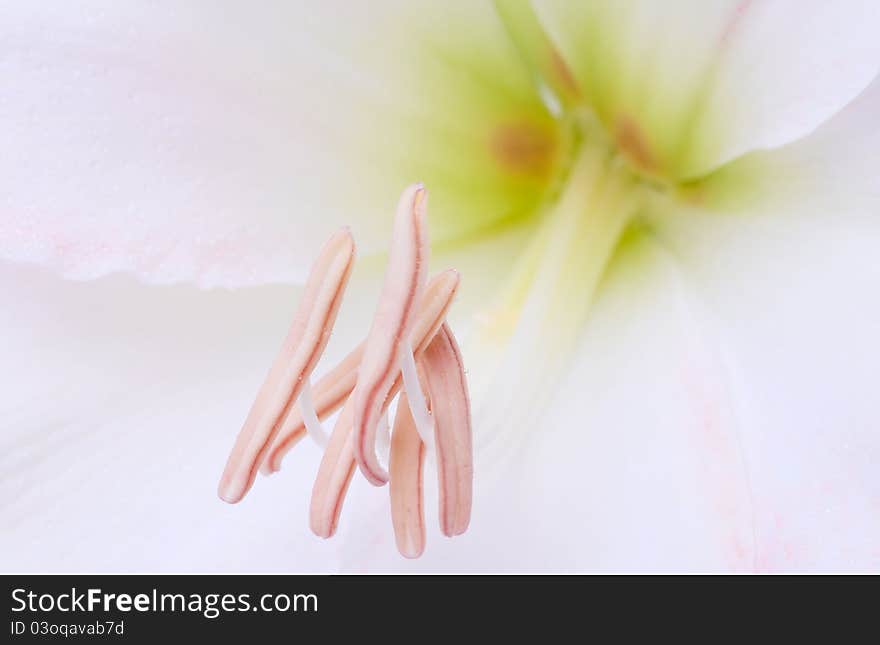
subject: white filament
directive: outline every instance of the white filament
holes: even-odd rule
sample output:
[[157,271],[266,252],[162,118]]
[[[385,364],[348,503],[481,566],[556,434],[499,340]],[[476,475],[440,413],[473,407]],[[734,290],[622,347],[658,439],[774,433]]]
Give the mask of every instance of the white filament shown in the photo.
[[434,432],[433,419],[427,408],[426,400],[420,384],[411,344],[408,340],[402,343],[401,369],[404,387],[406,392],[409,405],[416,428],[424,444],[429,447],[433,447],[433,438]]
[[299,404],[304,423],[307,431],[311,439],[322,449],[326,447],[328,442],[328,436],[323,427],[318,417],[313,404],[310,379],[306,379],[299,397]]

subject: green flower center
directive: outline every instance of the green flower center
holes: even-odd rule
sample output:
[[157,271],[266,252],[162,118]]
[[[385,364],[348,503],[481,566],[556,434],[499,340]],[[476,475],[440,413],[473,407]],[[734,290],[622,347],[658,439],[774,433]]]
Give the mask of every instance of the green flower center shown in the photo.
[[495,366],[475,388],[493,390],[490,398],[502,424],[512,411],[528,406],[521,414],[527,421],[530,410],[540,410],[556,386],[556,376],[563,372],[583,329],[595,295],[605,271],[621,242],[675,205],[684,193],[637,120],[622,113],[610,119],[582,95],[565,63],[552,46],[524,2],[500,5],[499,12],[517,49],[532,74],[535,90],[552,122],[522,120],[497,125],[490,139],[490,150],[497,167],[510,174],[544,182],[541,200],[532,206],[530,235],[524,252],[514,262],[504,291],[479,315],[480,326],[473,346],[483,353],[482,362]]

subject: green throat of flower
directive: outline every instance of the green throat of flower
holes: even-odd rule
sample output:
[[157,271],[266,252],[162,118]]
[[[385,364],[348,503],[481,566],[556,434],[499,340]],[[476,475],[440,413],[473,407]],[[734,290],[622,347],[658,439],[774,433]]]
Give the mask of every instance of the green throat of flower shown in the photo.
[[[551,394],[578,341],[602,277],[622,242],[645,225],[653,215],[664,212],[682,194],[635,120],[619,114],[610,122],[580,93],[570,73],[524,3],[500,4],[499,11],[523,59],[531,70],[536,89],[556,126],[554,130],[523,125],[516,129],[507,124],[499,126],[491,139],[497,164],[513,173],[527,173],[546,182],[543,194],[529,220],[531,228],[524,252],[515,260],[503,290],[480,314],[478,330],[468,348],[481,355],[479,363],[494,366],[477,375],[475,392],[490,392],[491,408],[485,410],[484,425],[504,430],[513,410],[520,426],[538,422],[539,409]],[[484,438],[510,436],[489,431]]]

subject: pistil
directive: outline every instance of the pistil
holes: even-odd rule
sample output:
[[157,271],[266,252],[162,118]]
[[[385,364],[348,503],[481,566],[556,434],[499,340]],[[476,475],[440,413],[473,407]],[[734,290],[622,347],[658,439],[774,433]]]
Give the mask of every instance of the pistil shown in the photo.
[[532,240],[516,266],[506,289],[480,318],[481,325],[472,339],[473,352],[483,354],[476,364],[491,366],[489,370],[477,374],[476,388],[483,400],[492,401],[492,408],[479,416],[486,426],[483,437],[502,453],[516,448],[515,436],[499,432],[504,426],[503,419],[518,418],[521,428],[540,423],[534,412],[547,402],[578,341],[600,281],[626,229],[638,216],[651,191],[604,139],[593,138],[588,130],[582,137],[579,150],[558,196],[540,217]]

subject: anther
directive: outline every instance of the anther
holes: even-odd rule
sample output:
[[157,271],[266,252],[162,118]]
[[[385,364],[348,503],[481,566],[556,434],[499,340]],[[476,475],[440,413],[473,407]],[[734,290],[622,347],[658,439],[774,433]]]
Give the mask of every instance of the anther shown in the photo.
[[469,525],[472,503],[473,464],[470,405],[466,378],[459,348],[448,324],[444,323],[422,356],[421,362],[432,407],[435,425],[435,451],[437,463],[439,491],[439,513],[441,532],[450,537],[464,533]]
[[[317,417],[322,420],[336,412],[346,401],[354,387],[357,377],[357,369],[363,354],[363,345],[362,343],[330,371],[317,381],[313,389],[313,398]],[[304,421],[298,406],[294,406],[289,412],[266,458],[261,466],[261,472],[267,475],[279,470],[283,457],[307,434]]]
[[[312,492],[309,523],[313,533],[328,539],[335,533],[348,488],[358,465],[368,481],[377,486],[391,480],[390,491],[393,527],[399,552],[410,559],[420,556],[425,546],[423,473],[426,450],[433,445],[437,459],[441,532],[450,537],[466,531],[471,511],[473,465],[470,408],[466,379],[458,346],[445,319],[459,284],[458,272],[448,270],[427,281],[428,246],[425,220],[426,192],[420,183],[405,190],[397,207],[388,267],[381,297],[368,337],[312,388],[311,375],[328,341],[354,261],[354,243],[347,229],[337,234],[325,245],[307,280],[300,305],[283,346],[261,388],[233,448],[219,485],[219,497],[231,503],[239,501],[252,485],[258,466],[265,474],[277,470],[285,453],[308,433],[324,451]],[[321,421],[342,407],[329,439]],[[399,393],[393,433],[388,424],[388,407]],[[380,465],[377,448],[388,465],[388,472]]]
[[[320,537],[331,537],[335,531],[350,479],[355,467],[352,414],[354,394],[345,404],[335,426],[320,466],[313,490],[310,514],[310,521],[313,532]],[[413,337],[419,339],[414,352],[418,362],[441,328],[459,281],[458,273],[453,270],[448,270],[435,277],[430,284],[433,288],[427,289],[423,301],[423,313],[415,326]],[[399,374],[392,384],[387,397],[381,406],[380,418],[402,387],[402,380]]]
[[[411,335],[415,345],[414,352],[417,357],[427,346],[441,326],[456,294],[460,280],[458,272],[450,269],[442,272],[429,280],[419,307],[419,314],[413,327]],[[314,388],[314,396],[317,415],[321,420],[332,414],[342,406],[351,393],[357,380],[359,364],[363,355],[364,342],[361,344],[328,373],[317,382]],[[264,463],[262,469],[265,475],[279,470],[284,456],[307,433],[297,405],[293,407]]]
[[313,488],[310,507],[310,527],[318,537],[330,538],[336,530],[345,495],[355,470],[355,461],[353,453],[352,428],[352,406],[349,398],[338,418],[321,462]]
[[395,219],[385,281],[378,306],[368,338],[353,396],[354,453],[359,466],[366,479],[375,485],[384,485],[388,480],[388,474],[378,461],[375,450],[376,427],[399,371],[402,340],[409,339],[425,284],[429,250],[425,217],[427,195],[423,186],[417,184],[406,189],[400,198]]
[[389,488],[392,520],[397,547],[402,556],[409,558],[417,558],[423,553],[425,545],[425,527],[423,503],[423,469],[425,453],[425,446],[418,435],[406,394],[400,394],[391,442],[391,449],[389,466],[390,484]]
[[299,307],[288,334],[237,438],[221,478],[217,494],[226,502],[235,503],[241,500],[253,484],[256,472],[279,430],[283,420],[299,397],[303,385],[316,365],[329,338],[354,261],[355,247],[350,231],[344,229],[332,237],[323,248],[307,280]]

